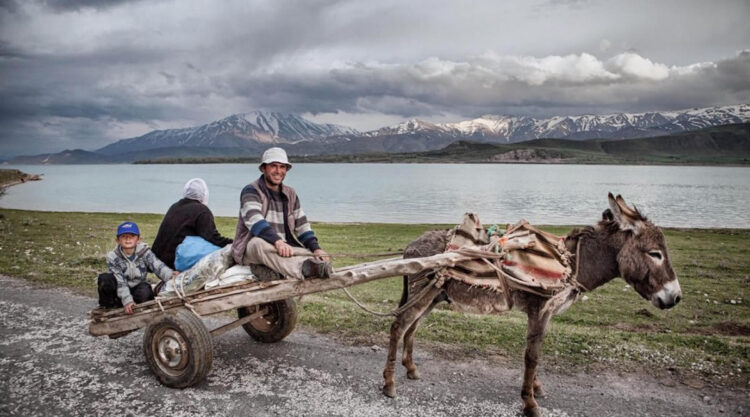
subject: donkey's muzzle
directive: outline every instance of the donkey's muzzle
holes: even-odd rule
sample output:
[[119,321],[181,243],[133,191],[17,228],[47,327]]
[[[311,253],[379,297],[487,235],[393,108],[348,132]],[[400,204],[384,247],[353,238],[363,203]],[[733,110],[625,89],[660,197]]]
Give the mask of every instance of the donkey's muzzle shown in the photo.
[[673,307],[680,302],[682,295],[679,283],[676,278],[675,280],[671,281],[664,285],[662,289],[651,296],[651,301],[653,305],[661,309],[668,309]]

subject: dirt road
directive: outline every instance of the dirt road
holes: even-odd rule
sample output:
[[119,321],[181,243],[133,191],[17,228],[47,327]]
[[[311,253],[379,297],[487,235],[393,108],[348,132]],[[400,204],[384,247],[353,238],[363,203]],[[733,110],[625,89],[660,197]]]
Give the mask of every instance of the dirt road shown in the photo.
[[[478,360],[455,363],[430,354],[426,349],[417,347],[416,358],[421,367],[422,381],[408,381],[401,369],[397,380],[399,397],[387,399],[380,392],[385,351],[380,347],[347,347],[325,336],[297,330],[280,344],[266,345],[254,342],[239,328],[215,340],[215,360],[207,381],[195,387],[182,390],[169,389],[159,384],[149,371],[142,352],[142,330],[117,340],[90,337],[87,332],[86,312],[95,306],[95,299],[74,295],[62,289],[36,287],[21,280],[0,276],[0,416],[27,416],[135,415],[140,416],[399,416],[520,416],[520,369],[506,369]],[[747,390],[717,392],[710,389],[697,390],[682,385],[668,386],[641,376],[547,374],[542,370],[541,376],[549,396],[539,401],[546,416],[737,416],[749,412]],[[211,328],[229,320],[208,318],[206,322]]]

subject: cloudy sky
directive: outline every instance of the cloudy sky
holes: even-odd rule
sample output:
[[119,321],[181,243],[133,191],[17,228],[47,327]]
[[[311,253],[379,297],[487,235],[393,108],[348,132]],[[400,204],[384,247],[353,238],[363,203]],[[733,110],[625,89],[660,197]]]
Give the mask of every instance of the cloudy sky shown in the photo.
[[750,103],[750,1],[636,0],[389,1],[316,1],[0,0],[0,158],[78,148],[93,150],[115,141],[160,129],[200,125],[236,113],[260,109],[301,114],[313,121],[339,123],[366,131],[415,117],[432,121],[454,121],[490,114],[543,116],[586,113],[635,112]]

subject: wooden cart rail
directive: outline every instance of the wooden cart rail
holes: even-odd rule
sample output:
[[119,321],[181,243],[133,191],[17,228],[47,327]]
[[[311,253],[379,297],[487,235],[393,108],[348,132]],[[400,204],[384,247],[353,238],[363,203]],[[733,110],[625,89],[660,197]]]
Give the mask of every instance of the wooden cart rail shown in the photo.
[[183,300],[178,297],[148,302],[136,305],[132,315],[125,315],[123,309],[102,311],[97,309],[91,312],[90,334],[94,336],[110,335],[135,330],[148,325],[161,312],[184,308],[187,302],[196,314],[203,316],[239,308],[277,301],[304,295],[348,287],[387,277],[418,273],[423,271],[455,265],[460,262],[476,258],[479,255],[466,252],[447,252],[428,257],[404,259],[394,258],[359,264],[338,269],[328,279],[294,280],[283,280],[268,282],[249,282],[187,294]]

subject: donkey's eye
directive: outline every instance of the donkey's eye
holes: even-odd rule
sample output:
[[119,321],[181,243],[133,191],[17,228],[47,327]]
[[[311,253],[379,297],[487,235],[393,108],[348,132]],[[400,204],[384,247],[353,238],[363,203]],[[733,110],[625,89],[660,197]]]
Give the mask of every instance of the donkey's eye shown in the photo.
[[662,260],[662,253],[659,251],[650,251],[649,250],[648,255],[657,260]]

